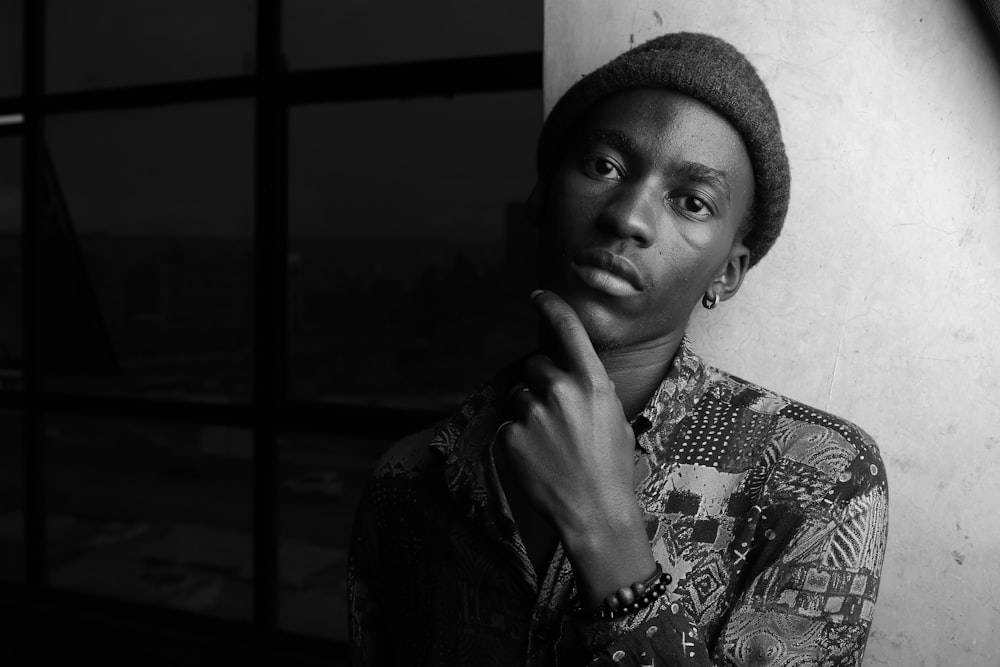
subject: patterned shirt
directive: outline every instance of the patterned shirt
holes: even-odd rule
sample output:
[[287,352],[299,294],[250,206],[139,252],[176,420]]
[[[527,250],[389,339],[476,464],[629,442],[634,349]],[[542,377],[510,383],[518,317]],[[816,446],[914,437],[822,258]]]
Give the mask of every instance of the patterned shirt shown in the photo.
[[357,516],[348,567],[349,631],[355,664],[376,665],[861,665],[874,608],[887,533],[887,483],[876,444],[857,426],[705,365],[684,341],[670,371],[633,424],[637,434],[635,491],[656,561],[674,578],[668,593],[644,609],[622,618],[585,623],[568,614],[577,592],[571,564],[559,545],[541,582],[537,579],[497,480],[491,450],[513,370],[504,371],[477,392],[429,438],[404,440],[383,458],[370,481]]

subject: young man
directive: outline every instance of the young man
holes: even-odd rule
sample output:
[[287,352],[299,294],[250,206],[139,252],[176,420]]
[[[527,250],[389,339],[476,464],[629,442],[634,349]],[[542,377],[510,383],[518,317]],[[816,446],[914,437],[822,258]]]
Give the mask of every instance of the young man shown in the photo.
[[691,351],[683,333],[698,302],[708,309],[736,294],[747,271],[776,241],[787,209],[789,174],[776,111],[755,70],[737,50],[713,36],[682,33],[663,36],[635,48],[574,84],[547,118],[539,145],[539,181],[530,206],[540,231],[539,286],[531,298],[542,318],[541,352],[504,369],[441,427],[399,442],[378,466],[359,511],[349,564],[350,630],[356,663],[366,664],[493,665],[773,665],[860,664],[872,616],[886,536],[886,479],[876,446],[860,428],[707,366]]

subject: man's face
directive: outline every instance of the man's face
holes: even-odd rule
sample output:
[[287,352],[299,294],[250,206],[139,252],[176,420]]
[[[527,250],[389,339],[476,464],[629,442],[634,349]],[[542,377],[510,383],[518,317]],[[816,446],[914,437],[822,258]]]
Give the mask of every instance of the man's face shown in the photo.
[[[561,295],[579,315],[598,351],[642,347],[683,331],[691,312],[710,286],[725,299],[737,290],[746,266],[747,251],[735,234],[753,202],[753,174],[749,157],[739,135],[724,118],[699,101],[679,93],[656,89],[638,89],[614,94],[590,110],[571,139],[559,165],[541,189],[541,230],[538,261],[540,285]],[[729,287],[721,288],[720,275]]]

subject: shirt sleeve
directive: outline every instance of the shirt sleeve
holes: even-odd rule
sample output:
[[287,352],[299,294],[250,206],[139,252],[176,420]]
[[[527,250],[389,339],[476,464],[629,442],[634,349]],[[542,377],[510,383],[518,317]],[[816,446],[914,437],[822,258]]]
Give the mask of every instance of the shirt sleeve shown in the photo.
[[[848,466],[838,472],[821,497],[811,499],[783,549],[776,556],[756,560],[758,569],[739,598],[721,632],[713,653],[717,665],[861,665],[874,610],[887,535],[887,486],[882,463],[872,442],[870,447],[863,448]],[[770,495],[777,511],[798,496],[798,476],[776,475]],[[764,542],[780,540],[780,531],[770,528],[764,530]],[[761,512],[761,523],[766,523],[767,507]]]
[[715,640],[705,636],[679,599],[670,595],[628,617],[578,626],[585,643],[592,653],[591,665],[754,666],[861,665],[874,609],[887,532],[887,484],[877,448],[869,441],[845,467],[823,470],[793,459],[776,465],[743,533],[734,546],[745,558],[746,580]]

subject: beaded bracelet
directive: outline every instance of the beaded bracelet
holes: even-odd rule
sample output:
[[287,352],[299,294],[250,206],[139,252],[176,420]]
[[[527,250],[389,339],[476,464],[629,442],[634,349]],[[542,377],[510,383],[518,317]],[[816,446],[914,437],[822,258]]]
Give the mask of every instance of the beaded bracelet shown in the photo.
[[615,593],[608,595],[602,603],[588,608],[581,608],[578,602],[570,611],[570,615],[580,620],[591,621],[621,617],[635,612],[647,607],[667,591],[667,587],[672,581],[672,576],[664,571],[658,562],[653,574],[644,581],[634,583],[630,586],[618,589]]

